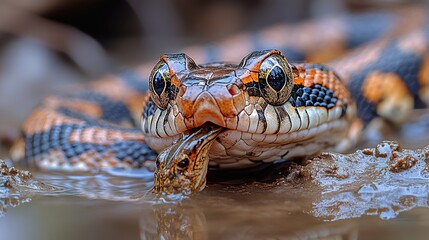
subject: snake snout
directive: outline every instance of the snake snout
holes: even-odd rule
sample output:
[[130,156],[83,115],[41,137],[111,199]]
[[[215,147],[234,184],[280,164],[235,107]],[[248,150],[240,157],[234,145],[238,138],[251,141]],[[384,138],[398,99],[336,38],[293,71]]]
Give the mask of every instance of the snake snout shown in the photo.
[[241,89],[230,81],[222,80],[226,83],[221,83],[213,84],[212,81],[201,81],[200,84],[195,84],[182,89],[182,94],[179,95],[177,99],[177,107],[184,117],[188,128],[197,128],[208,122],[215,124],[221,127],[228,128],[228,122],[232,120],[236,120],[241,107],[244,107],[245,103],[244,97]]
[[225,127],[224,117],[219,107],[214,98],[211,94],[207,92],[202,92],[196,100],[193,107],[194,109],[194,123],[196,126],[200,126],[207,122],[211,122],[221,127]]

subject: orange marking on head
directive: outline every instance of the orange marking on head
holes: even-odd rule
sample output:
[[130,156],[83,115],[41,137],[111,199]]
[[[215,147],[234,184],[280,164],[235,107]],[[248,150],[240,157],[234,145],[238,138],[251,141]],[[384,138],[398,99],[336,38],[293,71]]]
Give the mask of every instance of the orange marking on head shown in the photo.
[[171,81],[171,85],[172,85],[179,89],[180,87],[180,81],[176,75],[174,75],[173,77],[172,75]]
[[332,89],[329,85],[330,85],[331,81],[335,81],[335,77],[332,73],[332,72],[323,71],[319,69],[313,68],[315,69],[307,69],[307,71],[303,73],[303,78],[304,80],[303,85],[309,87],[310,87],[316,84],[319,84],[325,87]]
[[244,72],[238,71],[237,72],[238,77],[241,78],[243,83],[257,82],[259,81],[259,77],[258,76],[260,67],[263,61],[267,58],[272,55],[277,54],[284,58],[284,56],[280,51],[276,50],[272,50],[270,51],[265,53],[265,54],[257,56],[257,57],[254,56],[250,58],[247,58],[246,63],[243,67],[248,70]]
[[305,68],[304,68],[301,66],[294,66],[294,68],[292,68],[297,70],[293,70],[294,84],[300,85],[304,85],[305,72]]
[[[224,118],[233,117],[237,114],[236,104],[234,106],[234,98],[229,91],[228,87],[226,85],[212,86],[206,90],[203,90],[203,86],[199,85],[189,86],[184,93],[184,94],[176,99],[177,106],[179,110],[183,115],[185,122],[188,127],[197,127],[209,121],[221,126],[225,126]],[[240,91],[235,96],[239,102],[238,96],[244,93]]]
[[235,108],[232,96],[224,94],[220,94],[222,95],[218,95],[215,100],[222,114],[225,118],[235,117],[238,113],[236,109]]
[[253,82],[258,82],[258,77],[257,73],[248,71],[239,71],[241,72],[237,72],[243,84],[247,84]]

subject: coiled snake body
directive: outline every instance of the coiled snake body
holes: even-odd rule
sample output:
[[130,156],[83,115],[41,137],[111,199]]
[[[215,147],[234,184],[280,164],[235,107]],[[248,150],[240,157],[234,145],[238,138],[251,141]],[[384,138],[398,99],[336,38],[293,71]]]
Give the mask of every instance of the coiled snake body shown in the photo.
[[[129,72],[93,82],[83,90],[64,95],[48,97],[29,117],[23,125],[22,138],[18,140],[13,150],[13,156],[44,169],[67,170],[87,170],[97,168],[124,167],[140,167],[156,170],[154,191],[166,193],[190,193],[204,188],[207,168],[242,168],[254,166],[263,162],[284,161],[315,155],[322,150],[333,148],[377,116],[396,123],[403,122],[414,107],[426,106],[429,102],[429,30],[423,17],[417,17],[413,10],[414,24],[421,26],[403,32],[378,22],[371,31],[363,27],[369,15],[348,17],[346,22],[335,19],[324,20],[326,24],[339,26],[340,21],[353,25],[357,39],[353,44],[370,43],[326,65],[304,63],[300,64],[289,63],[279,50],[262,50],[252,52],[243,58],[238,65],[219,63],[198,65],[186,54],[163,55],[150,74],[148,89],[143,71]],[[283,36],[283,45],[279,45],[275,39],[265,36],[282,33],[283,29],[272,28],[253,35],[254,49],[265,48],[263,39],[268,39],[265,44],[280,49],[288,56],[289,52],[292,57],[300,55],[317,61],[339,54],[338,39],[341,26],[334,31],[318,30],[312,35],[326,36],[310,41],[298,41],[311,26],[320,26],[323,22],[304,24],[298,28],[289,30],[295,33],[296,42],[291,43],[288,36]],[[390,18],[386,24],[405,26],[401,19],[409,13],[375,13],[376,19]],[[311,50],[318,41],[337,42],[328,44],[319,56],[298,51],[305,45]],[[191,54],[212,53],[216,45],[203,48],[190,48]],[[237,52],[244,51],[242,46]]]

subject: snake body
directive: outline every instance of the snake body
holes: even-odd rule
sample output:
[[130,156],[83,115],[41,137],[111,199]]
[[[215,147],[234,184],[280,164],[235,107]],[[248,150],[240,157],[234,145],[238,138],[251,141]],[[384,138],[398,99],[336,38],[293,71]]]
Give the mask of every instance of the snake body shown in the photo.
[[[243,168],[257,165],[263,162],[284,161],[307,157],[335,146],[347,137],[351,125],[364,126],[377,116],[395,123],[403,122],[414,107],[423,107],[429,104],[429,28],[424,17],[415,17],[413,21],[403,21],[404,12],[354,16],[344,19],[329,19],[321,22],[305,23],[296,28],[275,27],[252,34],[249,49],[275,47],[282,50],[262,50],[252,52],[244,57],[238,65],[219,63],[198,65],[188,55],[182,54],[163,55],[153,69],[148,81],[145,67],[92,82],[84,89],[62,95],[50,96],[31,114],[22,126],[22,135],[13,148],[13,156],[44,169],[67,170],[85,170],[115,167],[156,169],[155,160],[158,152],[169,148],[163,156],[176,157],[180,155],[179,145],[188,150],[187,156],[201,147],[210,160],[209,165],[213,168]],[[214,60],[226,53],[217,44],[204,47],[188,49],[190,55],[195,54],[200,59],[205,54],[212,56],[204,59]],[[284,57],[300,60],[305,59],[321,61],[340,54],[340,45],[348,47],[363,46],[325,65],[305,63],[291,63]],[[345,41],[341,36],[343,22],[350,22],[355,32],[349,31],[357,37]],[[196,138],[201,132],[216,132],[209,145]],[[370,30],[366,29],[364,19],[381,19]],[[309,40],[305,33],[311,30],[322,37]],[[411,22],[420,27],[397,30],[393,25],[404,27]],[[223,130],[204,130],[206,123],[213,124]],[[326,48],[316,51],[315,46],[320,42],[327,42]],[[246,46],[242,41],[236,51],[238,55]],[[167,164],[158,161],[158,168],[172,168]],[[284,35],[280,38],[274,36],[284,33],[286,29],[295,35]],[[166,193],[173,190],[165,188],[157,188]],[[337,28],[323,28],[322,23]],[[184,172],[169,171],[176,175]],[[188,142],[185,136],[192,136]],[[328,33],[321,34],[322,29]]]

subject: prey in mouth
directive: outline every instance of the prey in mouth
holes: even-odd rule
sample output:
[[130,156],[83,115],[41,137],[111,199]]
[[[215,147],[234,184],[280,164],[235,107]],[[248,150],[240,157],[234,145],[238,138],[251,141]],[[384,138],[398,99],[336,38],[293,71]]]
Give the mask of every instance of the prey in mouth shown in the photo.
[[195,131],[186,134],[171,146],[167,148],[159,154],[156,160],[156,165],[157,169],[154,176],[154,185],[153,192],[158,193],[181,193],[186,195],[203,190],[206,184],[206,176],[208,168],[209,159],[208,152],[214,140],[224,128],[208,123]]

